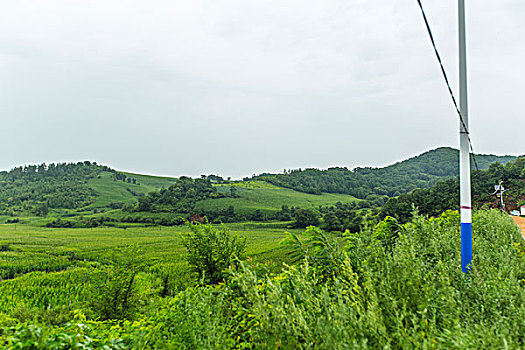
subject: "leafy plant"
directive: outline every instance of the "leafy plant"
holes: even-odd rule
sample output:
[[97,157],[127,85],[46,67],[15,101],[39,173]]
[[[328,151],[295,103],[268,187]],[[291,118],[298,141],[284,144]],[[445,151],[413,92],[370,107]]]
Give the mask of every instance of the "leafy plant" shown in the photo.
[[340,248],[345,240],[337,240],[334,235],[326,232],[314,226],[309,226],[300,236],[289,232],[286,233],[286,237],[282,240],[280,244],[288,248],[290,256],[297,262],[303,260],[311,266],[318,268],[323,276],[328,277],[332,276],[338,273],[342,262],[345,258],[346,253]]
[[97,283],[94,284],[94,288],[92,292],[91,308],[102,320],[117,320],[128,319],[133,317],[139,305],[139,295],[137,289],[136,277],[141,268],[140,254],[140,249],[135,246],[131,246],[116,251],[113,261],[99,277]]
[[222,225],[218,228],[209,223],[202,224],[198,223],[187,223],[188,228],[192,231],[181,235],[182,242],[188,253],[186,257],[188,263],[193,271],[199,274],[206,284],[215,284],[223,280],[226,276],[226,269],[235,263],[235,259],[242,259],[246,245],[246,239],[231,233],[227,227]]

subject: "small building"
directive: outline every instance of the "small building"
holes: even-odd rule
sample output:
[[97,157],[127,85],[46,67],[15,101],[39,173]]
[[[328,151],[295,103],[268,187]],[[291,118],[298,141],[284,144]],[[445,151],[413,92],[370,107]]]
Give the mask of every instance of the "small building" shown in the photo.
[[521,215],[521,216],[525,216],[525,205],[524,205],[520,207]]

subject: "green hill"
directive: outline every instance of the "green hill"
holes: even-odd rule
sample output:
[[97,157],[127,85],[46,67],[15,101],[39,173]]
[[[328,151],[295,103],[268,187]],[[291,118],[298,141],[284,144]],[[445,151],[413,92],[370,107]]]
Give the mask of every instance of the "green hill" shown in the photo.
[[[493,194],[495,185],[502,181],[504,186],[508,191],[504,195],[505,208],[507,211],[516,210],[520,206],[525,204],[525,157],[521,157],[504,165],[497,163],[491,164],[488,169],[472,172],[471,180],[472,186],[472,196],[473,208],[478,209],[499,208],[499,199]],[[449,209],[457,209],[459,205],[459,181],[455,177],[439,182],[430,188],[418,189],[398,197],[389,199],[381,209],[381,217],[392,216],[403,222],[409,221],[412,215],[413,207],[417,207],[420,213],[425,215],[436,216]]]
[[232,184],[216,185],[218,192],[230,193],[230,187],[233,186],[237,189],[236,193],[238,197],[227,197],[215,199],[209,199],[197,202],[196,207],[197,211],[214,211],[233,206],[238,213],[243,214],[248,214],[256,210],[260,210],[266,213],[271,213],[281,209],[283,205],[291,207],[294,206],[304,208],[317,208],[321,206],[333,205],[338,202],[345,203],[349,203],[357,201],[355,197],[343,194],[334,194],[324,193],[320,195],[309,194],[286,188],[279,187],[263,181],[248,181],[244,182],[237,182]]
[[[347,194],[374,202],[379,205],[388,197],[392,197],[409,192],[417,188],[429,188],[438,181],[458,175],[458,150],[446,147],[429,151],[401,162],[382,168],[356,168],[352,171],[345,168],[330,168],[326,170],[314,169],[292,170],[282,174],[262,174],[253,178],[267,181],[277,186],[290,188],[302,192],[315,194],[328,193],[338,193]],[[476,159],[480,169],[486,169],[492,162],[499,162],[503,164],[516,158],[512,156],[476,155]]]
[[[184,177],[179,179],[122,172],[90,162],[30,165],[0,172],[0,216],[11,218],[19,216],[61,217],[84,216],[124,209],[128,213],[146,213],[153,216],[166,217],[171,220],[180,215],[188,217],[194,214],[204,215],[226,221],[278,219],[283,206],[290,208],[314,208],[333,206],[338,202],[345,204],[360,201],[359,207],[382,206],[388,199],[419,188],[430,188],[439,181],[456,176],[458,151],[450,148],[439,148],[384,168],[357,168],[352,171],[342,168],[294,170],[281,174],[264,174],[242,181],[227,181],[216,175],[195,179]],[[477,161],[481,168],[486,168],[493,162],[506,163],[516,157],[509,156],[477,155]],[[121,211],[119,217],[130,216]]]
[[34,215],[45,216],[48,212],[53,210],[63,213],[75,212],[79,210],[119,206],[126,204],[135,204],[138,197],[174,183],[176,179],[118,172],[108,167],[85,161],[86,162],[31,165],[22,167],[16,167],[9,171],[0,172],[0,215]]
[[96,195],[95,201],[89,207],[106,207],[111,205],[111,203],[123,203],[134,204],[139,196],[144,195],[148,193],[170,185],[176,182],[176,178],[161,177],[128,173],[123,173],[128,178],[137,180],[135,184],[132,181],[128,183],[126,180],[122,181],[115,180],[112,172],[103,172],[96,178],[89,179],[88,183],[90,187],[95,191]]

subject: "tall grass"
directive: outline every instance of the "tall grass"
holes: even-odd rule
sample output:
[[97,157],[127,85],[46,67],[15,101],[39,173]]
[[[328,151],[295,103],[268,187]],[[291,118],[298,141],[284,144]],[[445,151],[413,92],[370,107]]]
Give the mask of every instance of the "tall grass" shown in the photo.
[[[226,281],[215,286],[194,286],[168,297],[158,297],[141,311],[141,317],[133,322],[119,322],[76,319],[70,324],[59,327],[40,325],[39,340],[43,344],[60,336],[66,339],[78,333],[78,323],[83,325],[82,336],[92,340],[93,348],[112,348],[112,344],[123,344],[123,348],[146,349],[178,348],[185,349],[229,349],[233,348],[278,349],[483,349],[501,348],[518,349],[525,347],[525,329],[524,248],[520,232],[509,218],[494,211],[476,213],[474,220],[474,266],[468,276],[460,271],[459,215],[455,212],[447,212],[437,218],[415,217],[412,222],[401,226],[390,218],[375,227],[368,227],[358,234],[347,234],[343,240],[316,229],[308,229],[308,237],[297,237],[303,259],[294,265],[276,271],[271,264],[262,264],[247,260],[232,268]],[[0,345],[11,344],[18,334],[28,337],[27,326],[19,325],[0,331]]]
[[[335,349],[364,348],[409,349],[524,348],[525,291],[523,287],[523,243],[520,233],[510,219],[494,212],[480,212],[474,217],[475,246],[473,268],[469,276],[461,272],[460,263],[459,218],[456,212],[447,212],[438,218],[426,219],[419,217],[400,228],[389,224],[399,238],[389,244],[384,244],[385,225],[365,229],[361,234],[348,235],[346,248],[340,251],[337,244],[327,244],[308,251],[304,263],[284,269],[282,273],[272,274],[260,267],[244,263],[239,271],[233,272],[230,282],[225,287],[231,298],[238,322],[245,327],[230,334],[232,338],[256,348],[311,349]],[[215,310],[209,317],[228,313]],[[323,233],[310,230],[309,236]],[[194,300],[196,305],[204,299]],[[222,320],[227,325],[228,317]]]

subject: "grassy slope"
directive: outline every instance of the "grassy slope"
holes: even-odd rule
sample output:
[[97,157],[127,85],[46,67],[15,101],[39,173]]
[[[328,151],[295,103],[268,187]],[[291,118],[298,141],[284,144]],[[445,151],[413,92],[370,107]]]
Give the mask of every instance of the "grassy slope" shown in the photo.
[[237,189],[237,194],[240,198],[225,198],[204,200],[197,203],[197,210],[214,210],[233,206],[237,212],[241,213],[252,212],[257,209],[266,212],[278,211],[284,205],[306,208],[315,208],[319,206],[333,205],[338,202],[347,203],[357,201],[355,197],[349,195],[324,193],[321,195],[316,195],[308,194],[285,188],[278,187],[263,181],[250,181],[248,182],[240,182],[224,185],[216,185],[219,192],[230,192],[230,187],[233,186]]
[[[352,196],[341,194],[331,194],[313,195],[275,186],[263,181],[250,181],[248,182],[236,182],[231,184],[215,185],[219,192],[230,193],[230,187],[234,186],[237,190],[238,198],[224,198],[201,201],[197,203],[197,210],[214,210],[226,208],[232,205],[238,213],[252,212],[258,209],[264,212],[273,212],[280,209],[282,204],[304,208],[332,205],[337,202],[348,203],[358,200]],[[97,201],[90,207],[104,207],[113,202],[134,203],[138,200],[127,188],[135,192],[144,194],[168,186],[177,179],[125,173],[130,177],[135,178],[140,185],[119,181],[114,181],[110,172],[103,172],[99,178],[89,180],[89,184],[98,194]]]
[[[225,208],[231,205],[240,213],[249,212],[259,209],[266,212],[279,210],[283,204],[305,208],[323,205],[332,205],[339,201],[345,203],[356,201],[357,199],[349,195],[337,194],[331,194],[313,195],[275,186],[263,181],[252,181],[248,182],[238,182],[230,184],[216,185],[219,192],[229,193],[231,185],[236,188],[239,198],[229,198],[213,199],[202,201],[197,204],[197,209],[213,210]],[[159,177],[126,173],[130,177],[135,178],[140,185],[119,181],[114,181],[110,172],[103,172],[99,178],[89,180],[89,184],[98,194],[97,201],[90,207],[104,207],[113,202],[135,203],[138,199],[127,189],[144,194],[168,186],[173,183],[176,179],[164,177]]]
[[145,194],[152,191],[157,190],[163,187],[167,187],[176,181],[175,179],[171,178],[125,173],[129,177],[135,178],[138,181],[139,185],[120,181],[114,181],[111,172],[103,172],[100,178],[91,179],[88,183],[98,194],[96,202],[91,205],[91,207],[104,207],[113,202],[120,202],[133,204],[137,201],[137,197],[127,190],[127,187],[137,193]]

